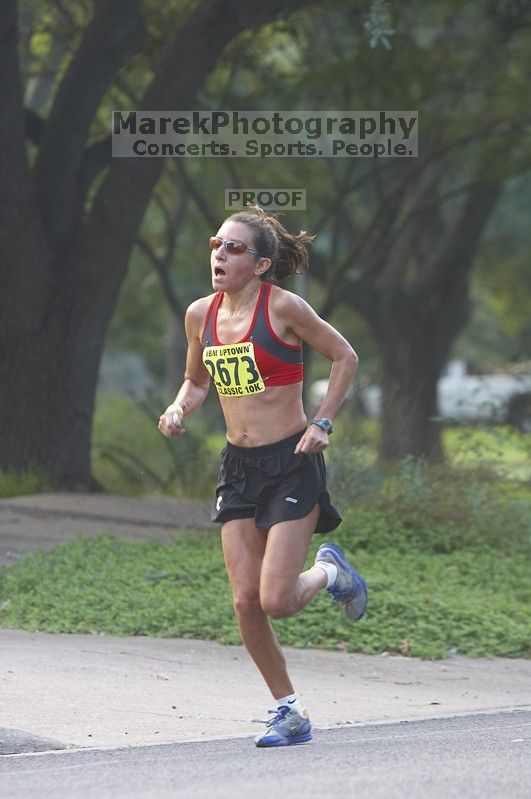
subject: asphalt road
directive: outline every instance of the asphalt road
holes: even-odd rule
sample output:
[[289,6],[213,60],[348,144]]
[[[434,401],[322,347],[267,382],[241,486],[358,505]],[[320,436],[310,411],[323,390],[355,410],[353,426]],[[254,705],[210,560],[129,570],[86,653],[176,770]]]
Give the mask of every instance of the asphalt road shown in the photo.
[[531,712],[482,714],[387,725],[370,725],[318,731],[312,743],[284,749],[258,750],[249,738],[100,750],[74,750],[0,757],[0,789],[3,799],[45,799],[51,796],[66,799],[116,799],[136,797],[187,799],[269,799],[273,796],[300,797],[307,799],[399,799],[528,799],[531,792],[530,724]]

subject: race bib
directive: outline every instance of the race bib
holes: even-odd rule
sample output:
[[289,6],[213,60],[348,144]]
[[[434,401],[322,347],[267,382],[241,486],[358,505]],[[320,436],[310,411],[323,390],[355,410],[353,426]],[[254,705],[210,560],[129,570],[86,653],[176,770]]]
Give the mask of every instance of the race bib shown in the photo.
[[213,380],[218,392],[222,396],[248,396],[265,391],[265,385],[256,362],[253,342],[247,342],[239,344],[206,347],[203,351],[203,361]]

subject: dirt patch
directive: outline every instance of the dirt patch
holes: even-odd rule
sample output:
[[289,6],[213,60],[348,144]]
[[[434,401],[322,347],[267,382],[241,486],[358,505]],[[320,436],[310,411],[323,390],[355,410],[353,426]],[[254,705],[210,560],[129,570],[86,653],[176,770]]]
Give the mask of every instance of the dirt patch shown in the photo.
[[184,527],[214,532],[219,528],[210,522],[210,501],[184,501],[155,497],[131,497],[91,494],[54,493],[12,498],[0,500],[0,563],[9,565],[28,552],[51,548],[62,541],[81,536],[92,537],[101,533],[109,533],[135,540],[157,539],[169,542],[173,539],[177,530]]

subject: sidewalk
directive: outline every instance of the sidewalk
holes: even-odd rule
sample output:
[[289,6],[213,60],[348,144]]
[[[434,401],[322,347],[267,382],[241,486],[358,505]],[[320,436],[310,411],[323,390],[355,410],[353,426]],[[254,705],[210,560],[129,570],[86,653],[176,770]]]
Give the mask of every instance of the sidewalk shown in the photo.
[[[0,727],[15,729],[67,745],[109,747],[254,735],[264,728],[258,721],[267,717],[267,709],[273,707],[272,700],[244,649],[203,641],[80,635],[55,635],[6,630],[0,631]],[[423,661],[397,656],[372,656],[315,650],[285,649],[290,672],[316,727],[400,721],[473,712],[521,709],[531,704],[531,662],[508,659],[481,660],[459,657],[438,661]]]
[[[0,754],[70,746],[109,747],[253,735],[264,729],[260,723],[274,703],[245,650],[205,641],[88,635],[57,635],[0,629]],[[317,650],[285,649],[289,670],[316,727],[401,721],[474,712],[522,709],[531,707],[531,661],[500,658],[489,660],[455,657],[438,661],[423,661],[397,656],[369,656]],[[0,501],[0,562],[10,563],[29,550],[49,546],[74,535],[93,535],[102,530],[134,538],[158,537],[170,541],[176,527],[185,524],[208,530],[208,503],[180,503],[170,500],[62,495],[46,495]]]

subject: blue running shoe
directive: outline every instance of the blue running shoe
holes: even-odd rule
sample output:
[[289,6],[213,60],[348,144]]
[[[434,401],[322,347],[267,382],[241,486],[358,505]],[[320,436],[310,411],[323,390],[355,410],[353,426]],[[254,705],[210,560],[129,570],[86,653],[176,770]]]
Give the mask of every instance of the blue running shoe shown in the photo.
[[269,711],[269,713],[275,714],[273,718],[266,722],[268,729],[262,736],[258,736],[255,741],[257,747],[269,747],[286,746],[308,742],[312,739],[311,724],[307,714],[301,715],[294,710],[290,710],[287,706],[281,706],[275,711]]
[[324,543],[319,547],[314,562],[323,561],[336,565],[338,572],[336,582],[326,590],[332,595],[333,599],[341,604],[346,616],[354,621],[361,619],[365,612],[368,600],[366,583],[346,559],[340,547],[331,543]]

